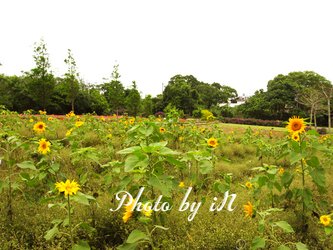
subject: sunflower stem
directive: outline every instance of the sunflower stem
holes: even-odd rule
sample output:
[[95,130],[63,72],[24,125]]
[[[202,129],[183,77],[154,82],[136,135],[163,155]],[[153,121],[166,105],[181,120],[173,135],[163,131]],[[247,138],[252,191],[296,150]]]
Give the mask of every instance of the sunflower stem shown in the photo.
[[[302,181],[302,227],[306,226],[305,225],[305,201],[304,197],[305,193],[305,167],[303,162],[303,158],[301,158],[300,162],[301,164]],[[299,143],[300,147],[300,153],[302,157],[302,149],[301,143],[302,145],[302,140],[301,138]]]
[[71,223],[71,213],[70,198],[68,193],[67,197],[68,205],[68,216],[69,226],[70,236],[71,244],[71,248],[73,248],[74,241],[73,240],[72,224]]

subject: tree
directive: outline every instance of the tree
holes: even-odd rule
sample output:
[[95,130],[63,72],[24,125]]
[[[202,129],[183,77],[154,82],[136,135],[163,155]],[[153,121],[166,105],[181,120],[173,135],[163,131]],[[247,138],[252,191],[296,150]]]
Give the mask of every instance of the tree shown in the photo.
[[255,92],[255,94],[248,99],[245,104],[240,105],[238,108],[244,115],[247,118],[268,119],[272,118],[271,117],[271,116],[269,108],[269,102],[267,102],[267,96],[266,98],[267,93],[263,89],[259,89],[261,90]]
[[304,88],[303,90],[298,93],[296,97],[296,101],[310,108],[310,124],[312,124],[313,120],[316,128],[317,126],[317,121],[316,116],[317,112],[321,109],[322,95],[322,94],[319,90],[312,88]]
[[75,105],[74,104],[76,99],[79,94],[79,90],[80,86],[79,81],[78,79],[79,75],[76,68],[76,63],[72,55],[72,53],[70,49],[68,49],[68,53],[67,58],[63,61],[67,64],[68,68],[67,73],[65,73],[64,84],[65,82],[66,99],[71,105],[71,109],[74,113],[74,109]]
[[139,92],[137,89],[136,83],[134,80],[132,83],[132,88],[128,90],[128,94],[126,96],[125,101],[126,105],[126,109],[129,115],[136,116],[137,116],[140,109],[141,97]]
[[120,111],[124,110],[125,106],[125,91],[124,87],[120,81],[119,82],[120,75],[118,71],[118,69],[119,65],[115,65],[112,74],[112,80],[109,82],[104,83],[101,88],[108,103],[112,112],[114,112],[118,115]]
[[320,89],[323,95],[326,100],[327,104],[327,108],[328,124],[328,132],[330,132],[331,126],[331,100],[333,96],[333,87],[329,80],[324,79],[326,80],[320,81],[319,86]]
[[174,106],[178,109],[184,110],[184,113],[191,115],[193,111],[199,103],[200,97],[198,91],[195,89],[200,83],[195,77],[191,76],[185,76],[177,75],[172,77],[163,92],[163,102],[164,108],[169,104]]
[[52,95],[54,91],[55,84],[55,80],[53,75],[50,70],[49,55],[48,56],[46,45],[42,39],[39,44],[35,45],[34,52],[34,56],[33,56],[36,66],[31,71],[26,73],[27,75],[28,83],[27,87],[28,87],[29,94],[34,101],[36,102],[39,107],[45,110],[50,103]]
[[152,97],[151,95],[147,95],[142,101],[141,104],[142,102],[141,108],[142,106],[142,112],[144,116],[148,116],[153,114],[153,102]]

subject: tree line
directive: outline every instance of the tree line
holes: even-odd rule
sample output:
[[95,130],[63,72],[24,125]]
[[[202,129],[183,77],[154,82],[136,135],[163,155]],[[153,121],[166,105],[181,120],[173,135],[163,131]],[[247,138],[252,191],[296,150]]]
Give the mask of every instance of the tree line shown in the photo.
[[114,65],[111,77],[100,84],[92,84],[86,83],[81,79],[71,50],[69,50],[64,62],[67,66],[67,71],[62,77],[56,76],[52,73],[49,56],[45,42],[42,40],[35,45],[33,58],[35,63],[35,67],[19,76],[7,76],[0,73],[0,104],[9,110],[16,111],[21,113],[27,110],[45,110],[50,114],[65,114],[73,110],[76,114],[89,113],[95,113],[99,115],[122,114],[126,114],[134,116],[139,115],[148,116],[172,107],[190,116],[194,114],[198,114],[201,109],[210,109],[222,102],[226,102],[229,98],[237,96],[237,92],[230,87],[221,85],[217,83],[210,84],[199,81],[192,75],[187,76],[177,75],[171,78],[163,93],[154,97],[148,95],[142,98],[138,89],[135,81],[133,81],[130,88],[125,88],[120,78],[119,65]]
[[254,95],[249,98],[246,103],[237,107],[237,112],[249,118],[286,120],[293,115],[298,115],[302,117],[309,117],[309,122],[317,126],[318,120],[321,125],[327,125],[331,128],[331,101],[333,97],[333,87],[330,81],[324,77],[312,71],[304,71],[302,72],[291,72],[286,75],[279,74],[268,82],[266,92],[262,89],[256,91]]
[[65,114],[73,110],[76,114],[89,113],[95,113],[99,115],[126,114],[133,116],[141,115],[146,116],[174,108],[186,116],[200,117],[201,110],[208,109],[216,116],[265,119],[270,120],[286,120],[293,115],[297,115],[310,118],[310,122],[316,124],[325,124],[331,125],[331,106],[333,94],[333,88],[331,82],[324,77],[312,71],[292,72],[286,75],[279,74],[268,82],[266,92],[262,89],[256,91],[254,95],[248,98],[244,104],[232,108],[226,103],[237,102],[238,94],[236,90],[228,86],[215,82],[210,84],[200,81],[192,75],[176,75],[171,78],[161,94],[154,97],[148,95],[143,98],[140,93],[134,80],[130,87],[126,89],[121,81],[118,65],[114,65],[111,77],[100,84],[94,84],[85,83],[80,77],[72,52],[69,49],[64,62],[67,66],[67,70],[62,77],[56,76],[52,73],[45,41],[41,40],[34,48],[33,58],[35,63],[35,67],[19,76],[7,76],[0,73],[0,105],[10,110],[22,113],[27,110],[45,110],[51,114]]

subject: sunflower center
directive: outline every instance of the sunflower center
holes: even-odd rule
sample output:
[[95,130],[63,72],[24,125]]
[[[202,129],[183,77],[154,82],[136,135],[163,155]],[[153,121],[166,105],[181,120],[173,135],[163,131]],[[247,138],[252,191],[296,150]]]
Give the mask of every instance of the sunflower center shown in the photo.
[[42,124],[38,126],[39,129],[43,129],[43,125]]
[[293,130],[299,130],[301,128],[301,124],[297,122],[296,122],[292,124]]

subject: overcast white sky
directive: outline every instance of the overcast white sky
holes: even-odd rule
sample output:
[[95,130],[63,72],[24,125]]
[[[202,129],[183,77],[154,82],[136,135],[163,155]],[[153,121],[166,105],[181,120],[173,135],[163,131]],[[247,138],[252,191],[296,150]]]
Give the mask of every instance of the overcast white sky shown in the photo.
[[88,83],[101,83],[103,79],[110,77],[114,65],[118,63],[122,82],[127,88],[134,79],[143,95],[150,94],[154,96],[162,92],[162,82],[165,86],[170,78],[176,74],[193,74],[198,80],[210,83],[218,82],[235,88],[239,94],[251,95],[260,88],[266,89],[267,82],[280,73],[285,74],[294,71],[313,70],[333,82],[333,0],[203,0],[199,1],[193,0],[97,0],[93,1],[75,0],[0,0],[0,73],[8,75],[20,75],[22,71],[28,71],[34,66],[33,55],[34,43],[43,38],[47,45],[53,72],[61,77],[67,69],[64,63],[68,47],[72,50],[81,77]]

